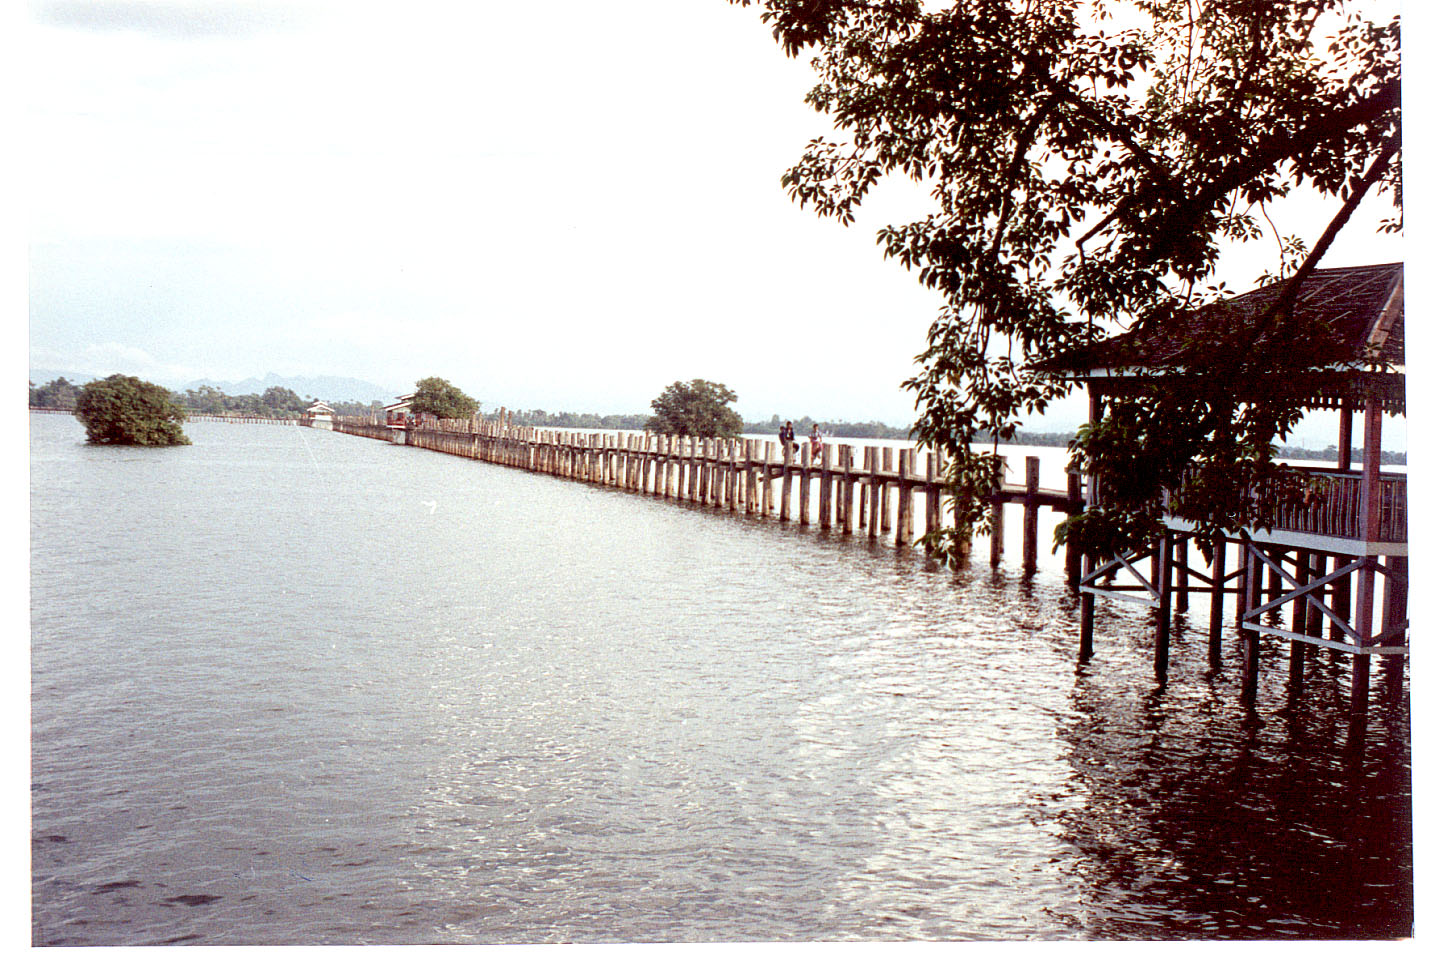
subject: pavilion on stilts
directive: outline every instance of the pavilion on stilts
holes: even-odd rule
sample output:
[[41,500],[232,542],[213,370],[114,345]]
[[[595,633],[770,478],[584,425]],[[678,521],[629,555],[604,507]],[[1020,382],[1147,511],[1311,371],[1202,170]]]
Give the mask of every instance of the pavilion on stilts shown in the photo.
[[[1283,508],[1272,527],[1231,531],[1211,544],[1210,567],[1191,565],[1192,526],[1180,517],[1167,516],[1160,540],[1122,556],[1085,558],[1081,581],[1081,659],[1093,654],[1096,597],[1136,601],[1156,607],[1155,672],[1162,684],[1167,674],[1173,614],[1186,611],[1191,592],[1209,593],[1208,655],[1212,669],[1221,667],[1225,596],[1231,596],[1242,648],[1242,692],[1250,702],[1256,694],[1262,636],[1289,642],[1290,688],[1300,690],[1307,658],[1322,646],[1352,657],[1351,704],[1362,711],[1368,699],[1372,657],[1384,657],[1387,676],[1398,686],[1408,653],[1407,475],[1381,471],[1381,416],[1405,412],[1403,263],[1315,270],[1302,283],[1290,314],[1289,335],[1306,337],[1311,363],[1295,377],[1306,410],[1339,410],[1338,457],[1334,467],[1304,468],[1317,495],[1304,504]],[[1184,375],[1187,344],[1234,336],[1238,325],[1260,323],[1283,293],[1283,281],[1177,317],[1152,329],[1126,333],[1052,360],[1043,366],[1087,385],[1092,421],[1100,418],[1108,401],[1144,391],[1157,380]],[[1363,452],[1357,469],[1351,462],[1353,419],[1358,412],[1363,426]],[[1087,481],[1086,501],[1093,505],[1103,493]]]

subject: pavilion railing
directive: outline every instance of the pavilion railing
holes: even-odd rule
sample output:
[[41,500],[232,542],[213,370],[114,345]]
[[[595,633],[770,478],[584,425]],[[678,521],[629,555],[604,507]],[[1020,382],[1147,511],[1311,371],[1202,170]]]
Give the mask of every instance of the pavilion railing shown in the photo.
[[[1281,507],[1274,519],[1272,530],[1358,540],[1363,538],[1362,478],[1358,471],[1298,467],[1308,478],[1307,496],[1303,502]],[[1406,474],[1381,474],[1379,486],[1379,531],[1375,542],[1396,543],[1406,542],[1408,537],[1407,482]]]

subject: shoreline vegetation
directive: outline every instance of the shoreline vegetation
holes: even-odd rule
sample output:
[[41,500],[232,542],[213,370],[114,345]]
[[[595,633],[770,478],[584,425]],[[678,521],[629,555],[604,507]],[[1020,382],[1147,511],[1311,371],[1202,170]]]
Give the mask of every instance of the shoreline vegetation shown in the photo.
[[[210,386],[195,390],[171,393],[176,403],[189,412],[203,415],[297,419],[316,398],[302,398],[285,388],[272,388],[264,393],[232,397]],[[513,425],[571,430],[645,430],[650,414],[551,413],[541,409],[508,411],[509,420]],[[896,427],[877,421],[817,421],[807,415],[791,420],[797,437],[808,436],[817,422],[823,435],[851,439],[911,440],[910,427]],[[29,396],[31,409],[71,410],[80,388],[61,379],[41,386],[31,386]],[[1018,431],[1009,446],[1066,447],[1074,437],[1074,432],[1042,432]],[[1276,447],[1278,458],[1335,462],[1338,452],[1336,444],[1320,449],[1286,445]],[[383,402],[327,401],[338,415],[360,416],[385,415]],[[776,435],[785,421],[776,414],[767,420],[746,420],[739,431],[744,434]],[[1383,451],[1381,462],[1387,465],[1406,465],[1408,456],[1403,452]],[[993,437],[979,436],[975,442],[985,444],[993,442]],[[1362,450],[1355,447],[1351,460],[1359,462]]]

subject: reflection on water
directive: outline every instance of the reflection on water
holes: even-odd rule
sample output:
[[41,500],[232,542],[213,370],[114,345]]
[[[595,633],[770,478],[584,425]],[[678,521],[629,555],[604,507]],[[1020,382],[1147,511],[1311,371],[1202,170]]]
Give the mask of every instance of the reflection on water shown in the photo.
[[884,544],[607,490],[317,430],[192,423],[193,447],[156,451],[88,449],[70,418],[32,417],[33,930],[37,944],[356,943],[1161,937],[1292,938],[1405,936],[1411,924],[1409,703],[1375,700],[1362,750],[1346,749],[1342,664],[1316,657],[1304,697],[1288,705],[1280,649],[1270,649],[1257,713],[1240,707],[1235,670],[1206,673],[1203,631],[1177,636],[1169,685],[1153,688],[1147,610],[1101,604],[1096,658],[1077,669],[1078,606],[1054,557],[1031,579],[1011,566],[944,571]]

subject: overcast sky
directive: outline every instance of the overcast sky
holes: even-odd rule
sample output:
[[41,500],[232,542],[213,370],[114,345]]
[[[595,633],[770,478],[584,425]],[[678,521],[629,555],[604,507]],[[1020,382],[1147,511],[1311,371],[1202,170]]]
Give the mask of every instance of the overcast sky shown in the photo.
[[[36,0],[28,36],[30,203],[29,361],[32,368],[128,373],[165,382],[316,373],[360,377],[400,392],[422,376],[442,375],[494,408],[640,413],[668,382],[699,377],[729,384],[744,415],[910,422],[914,406],[898,384],[909,375],[939,301],[875,246],[875,229],[919,215],[926,197],[907,183],[881,189],[858,224],[846,229],[788,201],[778,178],[826,122],[801,102],[812,80],[807,63],[785,59],[755,12],[715,0],[554,0],[546,3],[319,0]],[[1403,259],[1398,243],[1352,227],[1325,262],[1330,266]],[[1291,223],[1316,235],[1332,204],[1291,210]],[[1241,263],[1228,279],[1241,290],[1269,263]],[[1039,427],[1074,426],[1083,409],[1076,403]]]

